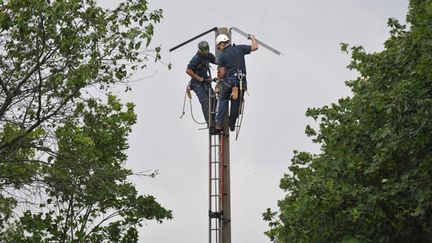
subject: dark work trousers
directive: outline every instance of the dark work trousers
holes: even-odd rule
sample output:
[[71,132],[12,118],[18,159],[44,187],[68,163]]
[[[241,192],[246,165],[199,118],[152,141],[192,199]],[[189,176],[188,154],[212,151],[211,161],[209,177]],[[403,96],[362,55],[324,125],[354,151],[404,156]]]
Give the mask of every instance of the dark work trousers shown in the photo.
[[246,83],[247,82],[243,81],[244,84],[243,89],[244,89],[242,94],[240,90],[239,91],[239,97],[235,100],[234,101],[231,97],[232,89],[233,86],[238,86],[240,82],[236,79],[228,79],[223,85],[221,93],[219,100],[219,107],[216,119],[216,123],[221,126],[222,126],[225,114],[226,113],[228,109],[228,105],[229,101],[231,102],[229,118],[229,126],[231,127],[235,126],[236,121],[239,115],[240,101],[243,100],[244,91],[246,88]]
[[212,101],[212,113],[213,111],[212,118],[213,122],[214,120],[214,113],[216,105],[216,100],[214,97],[214,91],[210,83],[205,82],[201,82],[193,80],[191,83],[191,88],[195,93],[196,94],[201,105],[202,111],[205,119],[208,124],[209,120],[209,98],[210,100],[209,93],[209,88],[210,90],[210,95],[213,96]]

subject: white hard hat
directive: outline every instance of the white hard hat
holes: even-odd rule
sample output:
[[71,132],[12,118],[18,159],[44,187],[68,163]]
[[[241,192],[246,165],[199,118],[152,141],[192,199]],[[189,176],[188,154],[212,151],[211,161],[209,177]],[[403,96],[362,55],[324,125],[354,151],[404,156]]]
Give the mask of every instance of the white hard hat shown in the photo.
[[217,36],[216,41],[216,45],[217,45],[222,42],[226,42],[230,40],[229,39],[228,36],[224,34],[221,34]]

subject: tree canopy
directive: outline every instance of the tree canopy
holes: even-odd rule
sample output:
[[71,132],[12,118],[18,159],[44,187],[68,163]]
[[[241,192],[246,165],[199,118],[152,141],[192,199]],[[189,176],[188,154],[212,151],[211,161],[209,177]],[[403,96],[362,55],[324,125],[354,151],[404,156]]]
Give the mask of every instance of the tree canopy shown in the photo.
[[390,37],[385,43],[383,52],[368,53],[360,46],[350,47],[346,44],[342,44],[342,50],[352,53],[352,61],[348,67],[358,71],[359,78],[345,82],[352,91],[352,96],[339,99],[337,103],[319,108],[308,109],[306,114],[319,122],[319,131],[307,126],[305,133],[321,146],[321,152],[316,155],[306,152],[295,152],[289,171],[281,180],[280,187],[288,194],[278,202],[279,212],[273,212],[269,209],[263,215],[270,225],[270,229],[266,234],[275,242],[432,242],[432,234],[432,122],[432,0],[410,0],[408,18],[409,29],[394,19],[389,19]]
[[171,211],[163,208],[152,195],[139,195],[135,187],[127,178],[134,173],[124,167],[128,145],[127,138],[136,119],[133,103],[123,104],[109,91],[118,84],[127,85],[129,78],[134,71],[145,67],[147,60],[160,60],[159,47],[152,50],[147,49],[154,33],[154,25],[162,20],[162,9],[149,10],[147,2],[140,0],[124,0],[109,10],[98,5],[96,0],[48,0],[44,1],[12,0],[6,1],[0,0],[0,229],[0,242],[138,242],[137,227],[142,225],[143,219],[160,221],[171,218]]

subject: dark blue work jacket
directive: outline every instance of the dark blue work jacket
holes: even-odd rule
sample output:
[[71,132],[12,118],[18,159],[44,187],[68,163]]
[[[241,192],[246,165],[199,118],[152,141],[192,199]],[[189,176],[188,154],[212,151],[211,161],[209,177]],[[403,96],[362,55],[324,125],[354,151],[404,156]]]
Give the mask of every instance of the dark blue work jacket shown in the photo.
[[219,55],[218,62],[218,66],[221,67],[225,67],[226,73],[226,78],[230,79],[234,78],[239,69],[242,73],[246,75],[246,69],[245,60],[244,56],[251,53],[251,46],[249,45],[232,45],[234,46],[229,46],[225,48],[221,54]]
[[[210,77],[210,68],[209,63],[216,64],[215,57],[212,53],[207,53],[209,54],[204,55],[197,53],[197,54],[193,56],[193,57],[186,68],[190,69],[199,76],[205,79],[211,78]],[[198,80],[192,79],[190,80],[199,82]]]

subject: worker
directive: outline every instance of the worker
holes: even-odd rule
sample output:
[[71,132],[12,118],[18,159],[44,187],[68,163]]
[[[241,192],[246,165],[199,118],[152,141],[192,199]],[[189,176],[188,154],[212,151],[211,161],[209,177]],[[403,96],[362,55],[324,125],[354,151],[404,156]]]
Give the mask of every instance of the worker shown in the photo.
[[[216,64],[215,56],[209,52],[209,45],[207,41],[202,41],[198,43],[198,49],[197,54],[193,56],[189,63],[187,67],[186,72],[191,78],[189,85],[191,90],[193,90],[197,96],[201,105],[202,111],[207,124],[209,124],[209,90],[212,97],[212,111],[214,111],[216,106],[216,100],[214,97],[214,91],[211,85],[211,80],[210,63]],[[214,120],[214,117],[211,118]]]
[[[229,127],[231,131],[235,130],[236,121],[239,115],[240,101],[243,97],[243,91],[238,89],[242,87],[245,91],[247,86],[246,77],[246,65],[244,56],[258,49],[258,43],[253,35],[249,35],[248,37],[251,41],[251,45],[230,45],[228,36],[224,34],[219,34],[216,39],[216,43],[217,47],[221,52],[218,59],[218,76],[223,76],[224,81],[219,100],[219,105],[214,133],[220,133],[223,127],[224,116],[228,109],[228,104],[231,99],[231,105],[229,119]],[[241,80],[242,84],[239,84]]]

